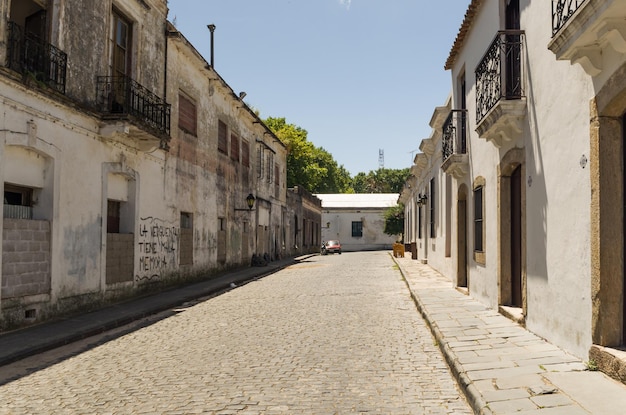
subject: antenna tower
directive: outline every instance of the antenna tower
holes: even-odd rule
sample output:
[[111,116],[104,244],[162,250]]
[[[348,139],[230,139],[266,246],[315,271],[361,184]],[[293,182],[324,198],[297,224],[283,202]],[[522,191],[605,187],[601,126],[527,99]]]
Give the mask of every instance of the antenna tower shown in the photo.
[[379,165],[379,169],[384,169],[384,149],[379,149],[379,159],[378,157]]

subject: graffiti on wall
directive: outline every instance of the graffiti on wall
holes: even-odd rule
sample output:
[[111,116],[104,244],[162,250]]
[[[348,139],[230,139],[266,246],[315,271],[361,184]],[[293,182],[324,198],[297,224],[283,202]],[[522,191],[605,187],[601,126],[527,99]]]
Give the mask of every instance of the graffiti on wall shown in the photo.
[[140,218],[138,244],[139,259],[137,281],[159,279],[162,273],[175,268],[177,260],[177,252],[179,241],[180,228],[170,222],[165,221],[161,219],[152,217]]

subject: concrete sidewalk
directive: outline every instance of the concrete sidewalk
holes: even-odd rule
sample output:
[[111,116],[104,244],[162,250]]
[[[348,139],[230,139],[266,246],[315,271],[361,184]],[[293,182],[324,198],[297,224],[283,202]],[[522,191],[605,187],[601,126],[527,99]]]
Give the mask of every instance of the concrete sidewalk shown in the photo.
[[487,308],[476,300],[456,290],[450,281],[427,265],[411,259],[410,254],[403,258],[393,258],[400,268],[416,304],[429,325],[452,371],[465,393],[476,414],[557,415],[590,414],[614,415],[626,413],[626,385],[612,379],[600,372],[588,371],[584,362],[542,339],[495,311]]
[[311,256],[305,255],[295,258],[289,258],[271,262],[267,266],[257,267],[248,267],[220,274],[209,280],[204,281],[116,304],[88,313],[77,315],[6,333],[0,334],[0,367],[24,358],[110,330],[140,319],[183,304],[190,301],[218,293],[267,275]]

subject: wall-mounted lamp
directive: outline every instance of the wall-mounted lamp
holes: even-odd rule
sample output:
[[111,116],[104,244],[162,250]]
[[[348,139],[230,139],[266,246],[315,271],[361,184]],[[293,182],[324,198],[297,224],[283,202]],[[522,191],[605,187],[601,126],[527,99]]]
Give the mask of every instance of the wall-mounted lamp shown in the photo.
[[247,92],[243,92],[243,91],[239,93],[239,99],[242,100],[246,97],[247,94],[245,93]]
[[240,209],[236,208],[233,210],[238,211],[252,211],[254,206],[255,200],[256,200],[254,196],[250,193],[246,198],[246,203],[248,207],[247,209]]
[[417,202],[418,206],[425,206],[428,198],[426,194],[422,195],[421,193],[419,194],[418,195]]

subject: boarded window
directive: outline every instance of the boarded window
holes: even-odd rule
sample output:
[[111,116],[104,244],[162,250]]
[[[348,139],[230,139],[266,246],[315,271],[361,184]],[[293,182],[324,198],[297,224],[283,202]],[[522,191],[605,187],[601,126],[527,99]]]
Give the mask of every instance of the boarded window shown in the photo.
[[241,155],[242,157],[241,162],[243,166],[248,167],[250,166],[250,147],[248,141],[244,140],[242,140],[241,149]]
[[227,126],[224,122],[220,121],[218,123],[218,151],[225,154],[228,154],[228,145]]
[[231,153],[230,155],[232,160],[237,161],[239,161],[239,139],[237,135],[233,134],[231,134]]
[[179,117],[178,121],[180,129],[192,135],[197,136],[197,115],[196,106],[194,102],[183,95],[179,93]]

